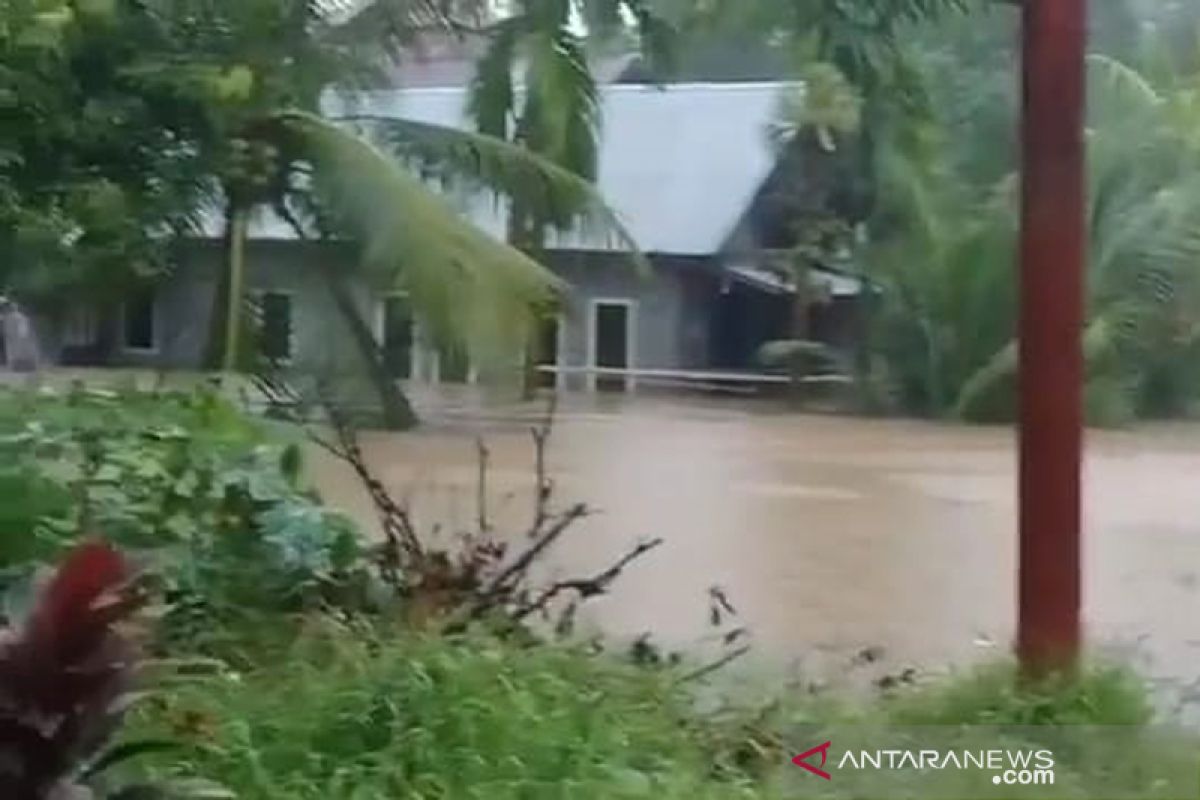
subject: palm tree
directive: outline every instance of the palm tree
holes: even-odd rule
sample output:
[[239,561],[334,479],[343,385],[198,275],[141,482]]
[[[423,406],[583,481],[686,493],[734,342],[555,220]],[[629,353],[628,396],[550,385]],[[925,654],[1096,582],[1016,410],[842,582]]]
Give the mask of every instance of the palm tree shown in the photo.
[[[861,100],[859,132],[842,145],[855,163],[841,212],[845,223],[862,239],[882,199],[881,165],[887,147],[902,146],[913,151],[923,147],[922,134],[932,112],[922,75],[915,62],[912,38],[917,25],[969,9],[970,0],[814,0],[714,0],[699,5],[680,0],[681,5],[692,7],[699,26],[758,32],[768,43],[784,39],[803,62],[830,65],[848,81]],[[855,364],[862,402],[868,402],[867,385],[870,369],[873,294],[864,291],[858,315],[858,343]],[[865,269],[866,261],[859,257],[860,269]]]
[[[334,87],[352,91],[373,86],[384,56],[424,26],[452,27],[445,0],[384,0],[342,4],[309,0],[159,0],[139,5],[154,24],[155,46],[137,73],[146,85],[176,100],[187,99],[180,128],[210,154],[221,187],[227,261],[214,307],[209,361],[230,370],[238,365],[246,238],[253,212],[268,207],[318,234],[353,241],[369,274],[409,292],[415,309],[438,335],[490,355],[525,330],[530,308],[543,303],[560,288],[554,276],[524,254],[491,239],[460,218],[411,167],[415,164],[504,193],[525,182],[548,208],[571,208],[571,213],[625,233],[585,181],[532,154],[492,138],[409,121],[356,118],[335,123],[320,116],[322,101]],[[349,297],[342,272],[331,272],[326,276],[383,401],[384,423],[401,428],[412,423],[412,410],[381,363],[378,345]],[[363,38],[369,31],[377,47],[364,47]]]
[[[468,111],[478,131],[513,143],[590,182],[595,182],[601,115],[597,84],[588,54],[626,31],[626,19],[632,20],[646,55],[656,62],[668,58],[671,38],[671,25],[655,14],[646,0],[516,0],[509,14],[490,30],[487,50],[478,63],[469,94]],[[508,196],[507,242],[536,259],[541,259],[548,229],[564,230],[575,223],[579,208],[566,204],[547,205],[518,185]],[[526,391],[530,391],[539,354],[534,351],[538,337],[530,336],[526,350]]]
[[[1088,367],[1087,404],[1092,422],[1115,423],[1140,415],[1181,413],[1198,398],[1200,378],[1194,365],[1200,346],[1200,182],[1194,176],[1200,163],[1200,142],[1194,134],[1200,114],[1187,78],[1166,79],[1161,85],[1110,57],[1095,55],[1089,59],[1092,98],[1089,125],[1090,216],[1089,315],[1082,342]],[[990,141],[956,132],[943,137],[944,157],[937,165],[922,164],[895,154],[883,162],[893,230],[890,240],[872,255],[887,289],[886,351],[911,407],[974,419],[1011,419],[1018,351],[1011,335],[1016,306],[1012,270],[1016,232],[1014,174],[994,184],[974,185],[966,174],[988,174],[975,168],[983,154],[957,156],[956,149],[996,148]]]

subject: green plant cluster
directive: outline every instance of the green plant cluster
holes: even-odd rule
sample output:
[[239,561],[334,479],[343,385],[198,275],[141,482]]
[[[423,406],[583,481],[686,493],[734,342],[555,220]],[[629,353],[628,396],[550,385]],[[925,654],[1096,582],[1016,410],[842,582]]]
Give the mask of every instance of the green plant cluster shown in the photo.
[[[995,8],[992,13],[950,18],[916,36],[921,52],[916,61],[930,94],[932,114],[923,124],[927,147],[918,149],[889,138],[880,161],[880,203],[871,224],[872,244],[862,256],[880,290],[871,318],[870,344],[894,389],[893,405],[906,412],[984,422],[1007,422],[1015,417],[1017,346],[1018,142],[1019,82],[1012,80],[1019,32],[1017,8]],[[1153,12],[1118,0],[1097,5],[1093,49],[1088,58],[1087,181],[1088,264],[1085,323],[1081,334],[1086,365],[1085,404],[1089,423],[1120,426],[1137,419],[1193,416],[1200,405],[1200,274],[1196,269],[1200,207],[1197,183],[1195,13],[1180,6]],[[1193,37],[1186,53],[1176,52],[1170,43],[1182,29]]]
[[363,577],[361,548],[355,528],[347,519],[324,508],[303,483],[300,445],[270,434],[263,424],[250,421],[213,389],[164,393],[111,392],[78,388],[65,392],[14,392],[0,396],[0,490],[6,498],[0,521],[0,566],[10,582],[29,574],[36,565],[52,561],[85,534],[100,533],[147,566],[167,605],[166,632],[189,637],[216,619],[257,611],[291,611],[319,601]]
[[[270,658],[243,673],[224,670],[174,689],[140,708],[131,733],[143,738],[183,740],[188,755],[170,752],[144,766],[150,779],[176,781],[218,775],[237,796],[247,800],[402,797],[441,798],[775,798],[805,796],[872,798],[900,797],[1178,797],[1179,787],[1195,785],[1197,768],[1195,735],[1155,724],[1145,687],[1128,672],[1108,667],[1085,667],[1078,676],[1030,683],[1005,663],[929,682],[886,698],[854,702],[804,694],[784,697],[767,710],[755,704],[700,707],[674,670],[646,669],[572,646],[520,643],[479,630],[456,636],[418,634],[371,624],[312,617],[285,642],[269,632],[248,628],[239,634],[247,641],[269,640]],[[887,742],[887,746],[1052,749],[1057,777],[1051,792],[1009,786],[991,794],[990,775],[953,770],[938,774],[839,771],[830,784],[816,786],[790,762],[799,749],[832,738],[844,753],[856,741]]]
[[297,641],[279,653],[278,664],[243,674],[224,673],[192,683],[144,707],[134,732],[152,738],[183,738],[194,756],[180,761],[177,752],[164,759],[155,777],[176,779],[217,774],[242,800],[406,797],[437,798],[754,798],[766,796],[747,773],[716,773],[701,730],[704,723],[690,708],[689,699],[669,673],[643,669],[562,646],[522,646],[476,631],[462,637],[426,636],[321,620],[313,621]]

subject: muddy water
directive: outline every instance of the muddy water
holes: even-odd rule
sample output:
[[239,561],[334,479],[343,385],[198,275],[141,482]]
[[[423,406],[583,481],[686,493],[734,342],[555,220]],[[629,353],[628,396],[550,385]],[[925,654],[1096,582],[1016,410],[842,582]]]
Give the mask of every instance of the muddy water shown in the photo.
[[[1005,650],[1013,632],[1015,538],[1014,453],[1012,432],[902,421],[789,415],[768,407],[639,399],[602,405],[579,399],[560,408],[548,457],[560,504],[581,499],[599,510],[567,538],[553,568],[574,573],[602,567],[642,537],[662,536],[667,544],[628,571],[612,596],[593,608],[592,622],[616,637],[651,631],[670,644],[687,644],[706,634],[706,589],[722,585],[752,628],[759,656],[783,664],[823,653],[848,654],[869,646],[882,647],[887,664],[934,669],[994,655]],[[1097,649],[1118,650],[1150,675],[1184,679],[1200,674],[1200,427],[1171,426],[1089,435],[1086,462],[1086,615],[1089,639]],[[469,526],[475,515],[476,435],[484,435],[490,451],[489,512],[505,530],[521,530],[531,508],[532,452],[527,431],[531,408],[446,413],[423,433],[368,436],[368,453],[389,487],[411,499],[420,516],[451,529]],[[370,509],[346,472],[318,457],[314,468],[327,499],[366,520]]]

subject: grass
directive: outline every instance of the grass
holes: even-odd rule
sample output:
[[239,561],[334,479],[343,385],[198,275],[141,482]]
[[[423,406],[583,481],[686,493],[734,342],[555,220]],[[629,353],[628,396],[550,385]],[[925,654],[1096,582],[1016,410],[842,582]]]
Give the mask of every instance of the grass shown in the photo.
[[482,634],[452,641],[400,632],[384,636],[324,620],[306,633],[276,664],[248,675],[222,674],[173,689],[146,706],[138,722],[141,734],[188,739],[192,756],[171,765],[173,775],[218,777],[244,800],[327,798],[602,798],[761,798],[748,775],[714,778],[712,762],[686,698],[669,675],[597,658],[570,648],[548,646],[516,647]]
[[1110,665],[1093,665],[1085,667],[1074,677],[1055,675],[1039,682],[1021,681],[1015,664],[1003,662],[989,664],[947,680],[932,683],[911,693],[898,696],[885,706],[890,720],[897,724],[916,725],[991,725],[1026,726],[1049,725],[1061,726],[1076,725],[1141,726],[1152,722],[1153,712],[1145,685],[1131,671]]
[[[1195,797],[1180,787],[1200,786],[1197,737],[1154,725],[1146,694],[1138,680],[1120,668],[1086,668],[1076,679],[1024,684],[1010,665],[993,665],[874,702],[842,705],[823,699],[781,703],[769,715],[754,707],[702,713],[674,670],[648,669],[562,645],[516,643],[480,633],[448,638],[315,617],[290,643],[275,629],[243,632],[242,643],[260,655],[257,666],[243,673],[225,672],[171,686],[139,711],[132,736],[184,740],[188,749],[163,755],[156,777],[216,777],[244,800],[340,798],[579,798],[754,799],[811,796],[870,798],[1133,798]],[[834,770],[834,780],[817,785],[789,762],[794,753],[827,739],[833,740],[832,767],[846,750],[868,747],[1052,749],[1055,757],[1055,787],[992,787],[990,773],[947,771],[937,774]]]

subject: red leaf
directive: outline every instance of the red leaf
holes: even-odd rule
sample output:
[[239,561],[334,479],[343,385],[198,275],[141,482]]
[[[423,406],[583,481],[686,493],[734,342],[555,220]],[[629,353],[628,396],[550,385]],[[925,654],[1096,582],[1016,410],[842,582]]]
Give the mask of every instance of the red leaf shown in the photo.
[[108,625],[122,613],[118,593],[130,580],[132,572],[125,558],[106,542],[95,540],[80,545],[69,554],[43,593],[26,626],[25,639],[30,654],[54,664],[68,664],[84,656],[108,633]]

